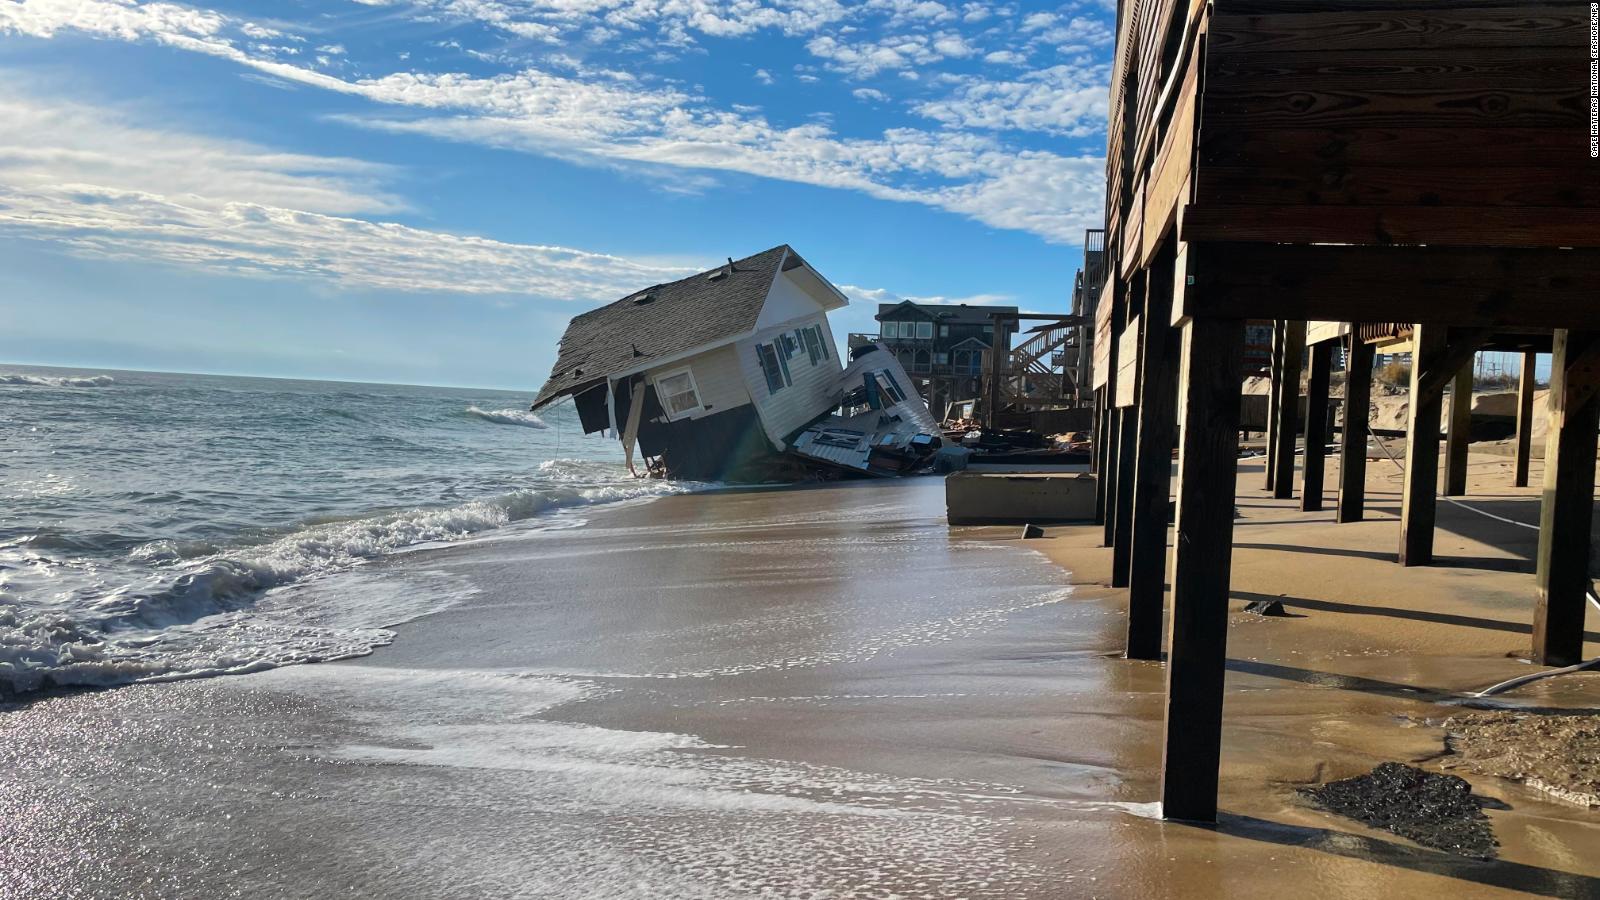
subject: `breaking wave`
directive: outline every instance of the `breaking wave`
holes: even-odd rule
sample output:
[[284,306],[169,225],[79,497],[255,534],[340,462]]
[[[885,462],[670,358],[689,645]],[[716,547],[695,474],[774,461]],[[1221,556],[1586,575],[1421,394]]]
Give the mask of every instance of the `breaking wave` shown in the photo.
[[546,423],[539,417],[530,412],[516,409],[484,410],[474,405],[469,405],[465,412],[469,416],[493,423],[542,429],[547,428]]
[[116,383],[113,378],[105,375],[83,376],[64,376],[60,377],[40,376],[17,373],[0,373],[0,385],[66,387],[105,387]]
[[[595,463],[555,459],[539,467],[547,486],[436,509],[418,509],[307,525],[263,544],[222,549],[198,542],[155,541],[135,547],[125,558],[138,574],[107,594],[87,591],[44,605],[21,605],[0,580],[0,694],[67,686],[96,686],[242,672],[366,654],[393,638],[386,626],[437,610],[439,591],[410,598],[404,581],[382,581],[382,600],[368,603],[362,615],[351,614],[351,576],[359,565],[395,552],[468,538],[558,509],[651,498],[691,490],[693,485],[655,481],[596,481]],[[24,538],[0,543],[0,577],[8,569],[57,567],[63,575],[78,567],[71,559],[51,559],[43,543]],[[340,574],[341,580],[328,591],[312,590],[320,578]]]

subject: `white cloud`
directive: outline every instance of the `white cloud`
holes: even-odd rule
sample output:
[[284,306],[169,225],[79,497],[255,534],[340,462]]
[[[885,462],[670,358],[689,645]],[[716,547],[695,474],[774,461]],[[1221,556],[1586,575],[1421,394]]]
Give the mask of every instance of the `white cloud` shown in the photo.
[[765,68],[759,68],[755,70],[754,77],[761,83],[767,85],[772,85],[775,81],[774,77]]
[[1016,302],[1012,295],[984,293],[956,297],[937,295],[922,296],[902,294],[881,288],[865,288],[848,284],[838,286],[852,301],[867,304],[896,304],[907,301],[922,304],[945,305],[1008,305]]
[[1009,50],[990,52],[984,56],[984,62],[993,65],[1024,65],[1027,61],[1027,57],[1021,53]]
[[247,144],[126,124],[111,111],[52,101],[23,100],[13,95],[0,102],[0,118],[9,125],[0,135],[0,233],[23,239],[41,239],[85,256],[170,264],[259,276],[306,278],[351,288],[454,293],[518,293],[563,300],[599,301],[694,271],[561,247],[509,243],[363,219],[335,213],[396,211],[400,204],[375,184],[393,170],[354,160],[281,153]]
[[1103,66],[1086,67],[1059,65],[1047,69],[1030,71],[1012,80],[990,80],[977,77],[964,78],[950,97],[923,103],[915,109],[918,113],[947,125],[967,129],[1008,130],[1040,132],[1070,136],[1086,136],[1103,131],[1108,102],[1107,71]]
[[852,95],[858,99],[863,101],[881,103],[889,101],[888,95],[879,90],[871,88],[859,88],[852,91]]
[[[590,67],[572,56],[571,76],[530,68],[490,76],[409,71],[352,80],[243,50],[231,36],[242,27],[236,20],[159,3],[140,6],[103,0],[26,0],[0,5],[0,29],[45,36],[70,27],[105,38],[152,40],[228,59],[282,81],[359,97],[400,110],[400,116],[345,115],[344,122],[531,151],[585,163],[677,172],[671,183],[690,190],[700,185],[682,170],[726,171],[860,192],[883,199],[924,204],[998,227],[1025,229],[1055,242],[1076,243],[1083,227],[1100,219],[1100,160],[1009,148],[993,135],[1007,131],[1082,136],[1098,131],[1104,112],[1104,67],[1060,66],[1005,81],[953,75],[954,94],[918,105],[915,112],[947,126],[935,132],[903,129],[871,137],[843,137],[818,122],[783,128],[754,113],[718,108],[696,89],[641,84],[635,75]],[[862,76],[888,68],[914,78],[918,67],[973,48],[959,34],[918,32],[872,42],[817,36],[807,46],[838,70]],[[923,0],[869,0],[869,9],[921,28],[955,16],[948,7]],[[687,23],[737,13],[746,24],[763,18],[749,0],[709,7],[701,0],[681,0],[688,5],[674,14]],[[658,0],[605,0],[607,28],[638,28]],[[534,0],[517,6],[587,22],[595,8],[579,0]],[[832,15],[832,0],[815,0],[785,9],[813,21]],[[496,14],[490,0],[451,0],[450,8],[479,18]]]
[[1041,11],[1029,14],[1023,20],[1020,27],[1023,32],[1039,31],[1050,27],[1058,21],[1058,17],[1055,13]]

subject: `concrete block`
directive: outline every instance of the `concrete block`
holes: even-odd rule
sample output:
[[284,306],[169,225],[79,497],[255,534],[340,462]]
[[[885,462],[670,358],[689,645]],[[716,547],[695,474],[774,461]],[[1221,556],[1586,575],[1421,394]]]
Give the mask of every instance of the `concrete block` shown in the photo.
[[1091,522],[1094,512],[1096,476],[1089,473],[994,473],[969,471],[952,474],[946,478],[947,513],[950,525],[1016,525],[1033,523]]

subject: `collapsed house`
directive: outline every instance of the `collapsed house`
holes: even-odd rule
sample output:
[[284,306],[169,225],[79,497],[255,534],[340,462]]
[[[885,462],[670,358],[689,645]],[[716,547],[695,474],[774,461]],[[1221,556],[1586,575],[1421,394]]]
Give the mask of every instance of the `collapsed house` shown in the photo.
[[847,306],[848,299],[791,248],[783,245],[677,281],[650,287],[574,318],[562,337],[553,371],[531,407],[536,411],[571,396],[585,433],[609,431],[621,440],[631,470],[637,449],[648,472],[678,479],[743,482],[802,477],[818,470],[880,475],[899,474],[921,468],[939,447],[937,426],[895,357],[874,347],[861,349],[848,368],[838,357],[826,313]]

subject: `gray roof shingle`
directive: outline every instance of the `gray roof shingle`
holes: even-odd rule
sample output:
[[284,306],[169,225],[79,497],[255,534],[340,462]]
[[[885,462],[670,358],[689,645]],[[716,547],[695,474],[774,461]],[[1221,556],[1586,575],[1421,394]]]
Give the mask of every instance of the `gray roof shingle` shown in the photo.
[[876,318],[881,321],[884,316],[904,306],[909,306],[944,324],[987,325],[992,323],[992,314],[999,313],[1015,315],[1020,310],[1014,306],[1000,306],[957,304],[929,304],[904,301],[896,303],[881,303]]
[[563,396],[582,392],[613,374],[639,365],[752,331],[786,254],[798,260],[787,245],[781,245],[734,262],[732,272],[714,280],[707,277],[728,267],[724,265],[668,284],[656,285],[575,317],[564,332],[553,371],[532,405],[536,409]]

